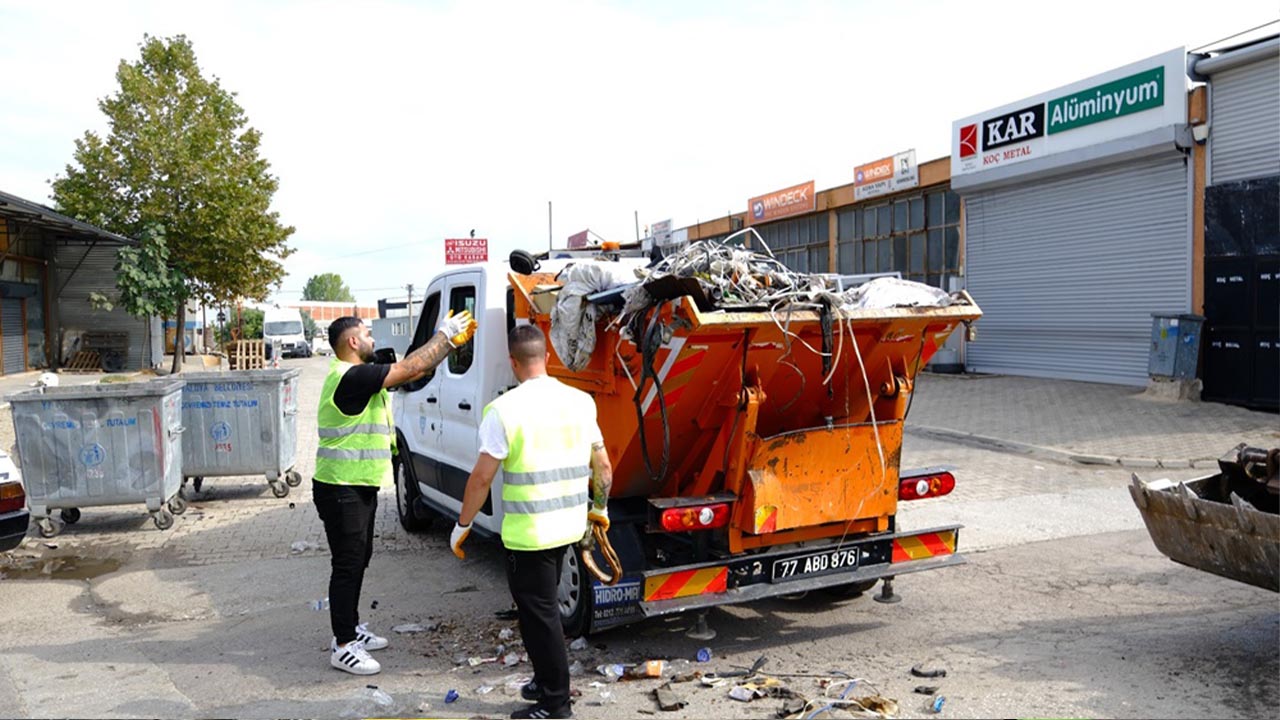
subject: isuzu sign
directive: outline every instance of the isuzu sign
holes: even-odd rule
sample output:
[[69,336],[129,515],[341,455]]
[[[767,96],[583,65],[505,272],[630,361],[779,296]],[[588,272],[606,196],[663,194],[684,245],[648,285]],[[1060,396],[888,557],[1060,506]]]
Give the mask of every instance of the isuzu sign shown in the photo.
[[751,198],[748,203],[748,223],[766,222],[793,215],[811,212],[816,210],[815,181],[810,181],[765,195]]
[[487,239],[481,238],[458,238],[445,240],[446,264],[466,264],[482,262],[487,262]]
[[[952,177],[956,178],[1041,157],[1046,157],[1164,128],[1175,127],[1186,123],[1186,52],[1180,48],[1049,92],[954,122],[952,130]],[[973,185],[982,181],[976,178],[966,184]],[[1013,177],[1008,172],[998,177]]]

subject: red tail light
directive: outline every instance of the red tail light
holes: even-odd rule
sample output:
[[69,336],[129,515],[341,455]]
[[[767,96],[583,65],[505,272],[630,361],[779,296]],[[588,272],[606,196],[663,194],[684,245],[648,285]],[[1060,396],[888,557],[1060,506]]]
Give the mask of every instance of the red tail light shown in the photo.
[[899,500],[905,501],[948,495],[955,488],[955,478],[950,472],[936,472],[927,474],[905,477],[900,480],[899,493]]
[[682,532],[715,529],[726,525],[729,518],[729,506],[723,502],[715,504],[672,508],[664,510],[661,515],[661,524],[664,530],[671,532]]
[[7,513],[23,509],[25,505],[25,493],[21,484],[17,482],[0,483],[0,513]]

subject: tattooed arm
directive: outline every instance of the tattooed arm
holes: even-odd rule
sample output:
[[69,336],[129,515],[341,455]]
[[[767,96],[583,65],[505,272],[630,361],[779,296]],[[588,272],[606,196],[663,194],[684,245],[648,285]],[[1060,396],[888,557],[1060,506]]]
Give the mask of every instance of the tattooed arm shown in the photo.
[[443,332],[436,332],[426,343],[396,363],[392,365],[383,382],[383,387],[390,388],[418,378],[433,369],[445,359],[453,348],[450,342]]
[[593,504],[598,507],[607,507],[613,476],[613,470],[607,452],[603,443],[594,443],[592,447],[591,470],[591,489]]

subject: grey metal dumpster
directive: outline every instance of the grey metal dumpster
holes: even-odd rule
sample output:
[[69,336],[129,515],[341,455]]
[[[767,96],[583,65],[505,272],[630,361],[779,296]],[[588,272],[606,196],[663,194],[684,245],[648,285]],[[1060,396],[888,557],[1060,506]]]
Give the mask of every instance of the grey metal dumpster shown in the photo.
[[182,424],[180,403],[183,381],[178,378],[148,381],[34,389],[9,396],[21,468],[31,514],[36,518],[41,536],[52,537],[61,531],[61,523],[55,523],[50,513],[59,508],[61,520],[69,525],[79,520],[81,508],[145,502],[158,529],[171,528],[175,514],[182,514],[188,505],[179,494],[181,483]]
[[183,390],[182,409],[183,424],[187,429],[187,441],[183,444],[182,477],[191,479],[193,487],[198,493],[206,477],[264,475],[276,497],[287,497],[290,487],[299,485],[302,477],[292,469],[297,460],[297,428],[299,369],[290,369],[262,369],[209,373],[184,373],[186,384]]
[[1199,349],[1201,341],[1201,330],[1204,320],[1202,316],[1190,314],[1153,314],[1151,349],[1149,357],[1149,375],[1173,378],[1180,380],[1193,380],[1196,376]]

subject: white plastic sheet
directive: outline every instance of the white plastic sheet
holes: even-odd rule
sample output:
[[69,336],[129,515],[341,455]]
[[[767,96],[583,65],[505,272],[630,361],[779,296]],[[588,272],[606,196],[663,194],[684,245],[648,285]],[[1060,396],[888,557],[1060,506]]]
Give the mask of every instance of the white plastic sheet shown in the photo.
[[588,364],[596,343],[596,322],[601,316],[601,310],[585,300],[588,295],[636,282],[634,272],[630,267],[610,262],[586,262],[569,266],[565,271],[565,283],[558,293],[556,303],[551,312],[551,343],[560,359],[570,370],[579,371]]
[[951,305],[953,301],[949,295],[938,288],[912,281],[889,277],[882,277],[844,292],[842,310],[885,309],[899,307],[946,307]]

